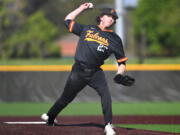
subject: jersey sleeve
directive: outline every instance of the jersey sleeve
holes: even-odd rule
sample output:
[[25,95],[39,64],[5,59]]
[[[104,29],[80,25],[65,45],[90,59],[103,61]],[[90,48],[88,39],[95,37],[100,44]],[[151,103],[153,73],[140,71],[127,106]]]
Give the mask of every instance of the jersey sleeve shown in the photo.
[[75,22],[76,21],[70,20],[65,20],[65,24],[67,28],[69,31],[70,32],[71,32],[79,36],[80,36],[84,26]]
[[115,46],[113,50],[114,52],[114,54],[118,64],[120,65],[121,64],[125,64],[128,59],[125,55],[123,47],[122,40],[120,38],[116,38],[117,41]]

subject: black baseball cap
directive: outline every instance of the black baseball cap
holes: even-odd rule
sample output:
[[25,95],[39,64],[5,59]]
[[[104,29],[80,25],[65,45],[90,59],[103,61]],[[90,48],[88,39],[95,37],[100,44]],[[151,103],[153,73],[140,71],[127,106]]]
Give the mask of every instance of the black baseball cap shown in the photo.
[[118,19],[118,16],[115,10],[116,9],[110,8],[105,8],[103,9],[101,14],[105,15],[103,14],[112,15],[114,19]]

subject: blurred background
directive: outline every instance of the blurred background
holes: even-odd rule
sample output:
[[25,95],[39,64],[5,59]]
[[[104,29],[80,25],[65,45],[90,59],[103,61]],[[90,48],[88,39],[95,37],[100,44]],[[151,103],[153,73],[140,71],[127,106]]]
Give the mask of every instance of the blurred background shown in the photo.
[[[115,84],[112,79],[117,69],[111,66],[116,64],[113,56],[106,61],[105,65],[110,65],[105,71],[112,94],[113,101],[179,101],[180,99],[180,49],[180,15],[180,0],[102,0],[28,0],[0,0],[0,93],[0,101],[54,101],[62,91],[71,67],[74,62],[73,58],[78,40],[78,37],[68,32],[64,25],[64,19],[67,14],[85,2],[91,2],[95,5],[93,9],[89,9],[77,17],[76,21],[82,24],[92,24],[96,25],[95,19],[100,13],[101,9],[108,7],[115,8],[119,17],[116,24],[113,28],[123,40],[124,49],[128,58],[127,66],[128,74],[132,75],[136,80],[136,84],[132,87],[125,87]],[[91,91],[88,86],[78,97],[75,101],[99,101],[98,97],[96,93]]]
[[117,23],[114,29],[121,37],[123,41],[126,54],[129,58],[129,64],[134,63],[156,63],[155,60],[159,63],[180,63],[180,37],[179,39],[180,31],[179,25],[180,20],[179,11],[180,0],[169,1],[165,0],[111,0],[52,0],[54,1],[46,0],[33,0],[29,1],[25,0],[0,0],[0,65],[13,64],[33,64],[42,62],[42,59],[51,59],[52,63],[47,61],[41,64],[61,64],[61,60],[73,62],[70,60],[74,55],[75,50],[78,38],[68,32],[64,25],[64,19],[67,14],[76,8],[81,4],[85,2],[92,2],[94,5],[94,9],[90,9],[78,16],[77,22],[84,24],[96,24],[95,19],[99,14],[101,9],[105,7],[111,7],[115,8],[119,16]]

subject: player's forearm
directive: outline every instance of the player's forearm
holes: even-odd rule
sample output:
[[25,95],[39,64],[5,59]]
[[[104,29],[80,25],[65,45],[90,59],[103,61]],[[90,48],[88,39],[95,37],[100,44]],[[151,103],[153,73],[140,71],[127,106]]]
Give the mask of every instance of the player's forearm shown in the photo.
[[69,20],[75,20],[75,19],[83,10],[79,8],[76,9],[70,13],[65,17],[65,20],[71,19]]
[[85,3],[83,4],[73,11],[68,14],[65,18],[65,20],[75,20],[75,19],[78,15],[89,7],[88,4],[89,3]]
[[118,74],[119,74],[123,75],[126,70],[126,65],[124,64],[120,64],[118,67],[117,75]]

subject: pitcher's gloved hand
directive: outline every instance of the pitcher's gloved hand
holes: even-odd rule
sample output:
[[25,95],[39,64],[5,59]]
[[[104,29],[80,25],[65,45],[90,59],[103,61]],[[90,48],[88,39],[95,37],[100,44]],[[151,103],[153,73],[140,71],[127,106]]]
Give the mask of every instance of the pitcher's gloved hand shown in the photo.
[[121,84],[125,86],[131,86],[135,83],[135,79],[129,76],[125,75],[118,74],[112,79],[116,82],[115,83]]

